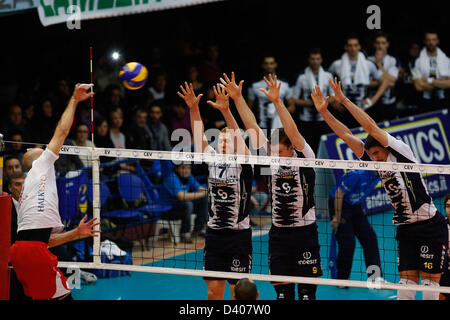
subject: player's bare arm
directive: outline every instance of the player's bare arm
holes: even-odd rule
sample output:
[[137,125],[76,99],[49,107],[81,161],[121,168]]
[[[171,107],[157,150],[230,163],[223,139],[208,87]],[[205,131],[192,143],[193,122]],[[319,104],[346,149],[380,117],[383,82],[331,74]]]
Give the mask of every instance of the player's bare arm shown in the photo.
[[385,147],[388,143],[388,137],[386,132],[380,128],[378,126],[374,120],[365,112],[357,106],[346,97],[343,94],[340,80],[339,83],[335,77],[333,82],[330,78],[329,82],[334,92],[334,95],[336,98],[351,114],[363,128],[366,132],[372,136]]
[[193,131],[195,151],[198,152],[204,152],[208,146],[208,142],[204,132],[204,127],[203,122],[201,118],[199,107],[199,102],[203,94],[195,95],[192,83],[189,85],[186,81],[184,88],[181,84],[180,86],[181,93],[178,90],[177,94],[183,99],[190,110],[191,127]]
[[276,109],[282,123],[285,131],[294,146],[298,150],[303,150],[305,146],[305,140],[298,130],[297,126],[290,113],[285,106],[283,102],[280,98],[280,93],[281,83],[282,82],[278,83],[276,75],[272,77],[271,73],[268,78],[264,77],[264,80],[268,86],[268,90],[261,88],[260,91],[264,93],[268,98],[268,99],[274,103]]
[[87,99],[95,94],[87,91],[94,85],[92,84],[83,84],[77,83],[73,93],[66,108],[61,117],[56,128],[53,136],[47,147],[54,153],[58,155],[63,144],[65,140],[70,132],[74,118],[75,111],[78,103]]
[[88,216],[84,216],[80,222],[77,228],[71,230],[66,232],[60,233],[55,233],[51,234],[48,243],[49,247],[53,247],[72,241],[92,236],[96,238],[101,231],[93,229],[98,225],[100,225],[100,222],[95,223],[96,218],[90,219],[92,220],[86,221]]
[[[358,138],[354,136],[350,129],[332,115],[328,108],[330,97],[328,96],[325,98],[318,85],[313,90],[311,95],[314,105],[317,110],[322,116],[328,125],[350,148],[354,152],[357,157],[361,157],[364,151],[363,142]],[[341,100],[342,98],[340,95],[339,97]]]
[[237,153],[249,155],[250,153],[247,147],[243,138],[239,127],[230,110],[229,105],[229,96],[226,91],[226,89],[222,87],[219,84],[213,87],[216,100],[215,102],[208,100],[207,103],[221,112],[226,122],[228,128],[232,130],[233,134],[237,141]]
[[240,85],[236,84],[235,75],[233,71],[231,74],[231,81],[225,73],[224,77],[221,81],[225,87],[229,95],[233,100],[235,104],[239,114],[244,124],[246,129],[249,133],[253,146],[258,149],[267,145],[267,139],[265,135],[261,129],[258,125],[255,117],[253,113],[243,97],[242,92],[242,88],[245,80],[241,80],[239,84]]

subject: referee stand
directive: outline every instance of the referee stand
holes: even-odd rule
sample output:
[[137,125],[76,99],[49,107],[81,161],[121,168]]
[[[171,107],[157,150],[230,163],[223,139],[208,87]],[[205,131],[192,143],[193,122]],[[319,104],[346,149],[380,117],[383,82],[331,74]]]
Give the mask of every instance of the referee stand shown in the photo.
[[3,192],[3,154],[4,150],[3,135],[0,133],[0,193],[1,191],[0,200],[0,300],[9,300],[9,282],[10,276],[8,264],[9,262],[9,253],[11,238],[11,213],[12,205],[11,196],[7,193]]

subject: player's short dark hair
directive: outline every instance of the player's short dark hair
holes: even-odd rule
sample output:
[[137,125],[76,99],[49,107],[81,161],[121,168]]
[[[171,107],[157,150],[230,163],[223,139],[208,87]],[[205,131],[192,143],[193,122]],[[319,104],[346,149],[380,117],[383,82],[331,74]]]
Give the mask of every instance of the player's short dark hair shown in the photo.
[[373,137],[374,136],[368,135],[366,140],[364,144],[364,148],[367,150],[371,148],[376,146],[383,147],[380,142]]
[[257,288],[255,283],[251,281],[247,278],[241,278],[236,284],[234,289],[235,293],[235,296],[237,300],[256,300],[258,297],[258,293]]
[[282,144],[288,147],[289,147],[293,144],[292,143],[285,131],[284,128],[278,128],[274,130],[270,136],[269,142],[271,143]]
[[308,51],[308,56],[315,54],[320,54],[322,57],[322,50],[320,48],[314,47],[316,48],[310,48]]

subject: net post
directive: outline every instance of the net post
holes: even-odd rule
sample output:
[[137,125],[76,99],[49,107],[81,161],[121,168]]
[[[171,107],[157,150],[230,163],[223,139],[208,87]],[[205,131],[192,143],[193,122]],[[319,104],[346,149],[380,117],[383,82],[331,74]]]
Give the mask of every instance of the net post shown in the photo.
[[[99,164],[99,155],[95,149],[91,150],[92,168],[92,177],[93,199],[93,216],[96,220],[96,222],[100,222],[100,187]],[[100,235],[93,238],[93,264],[101,264],[100,245]],[[94,230],[100,230],[100,225],[94,226]]]

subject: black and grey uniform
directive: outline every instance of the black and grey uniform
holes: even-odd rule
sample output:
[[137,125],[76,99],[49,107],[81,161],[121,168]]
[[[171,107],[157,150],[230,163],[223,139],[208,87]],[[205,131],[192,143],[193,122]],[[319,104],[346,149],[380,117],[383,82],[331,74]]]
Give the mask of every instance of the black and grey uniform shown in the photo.
[[[398,271],[417,270],[429,273],[442,273],[445,255],[448,244],[448,231],[444,216],[436,208],[429,194],[421,173],[406,172],[378,171],[378,172],[391,203],[394,208],[393,223],[396,227],[396,237],[398,248]],[[412,150],[408,145],[388,134],[388,144],[386,148],[390,151],[386,162],[413,163],[418,163]],[[367,161],[371,160],[366,151],[361,159]]]
[[[313,168],[281,166],[271,165],[272,174],[269,186],[272,209],[272,224],[269,234],[269,267],[271,275],[279,275],[313,277],[318,277],[322,275],[322,270],[320,256],[320,251],[315,213],[314,191],[315,179],[315,172]],[[277,292],[277,299],[295,299],[295,284],[285,284],[273,283]],[[316,285],[298,285],[299,299],[315,299]],[[307,143],[302,151],[294,149],[294,158],[315,158],[315,154]]]
[[[450,287],[450,244],[449,242],[449,247],[447,248],[447,252],[444,266],[444,270],[440,280],[440,286],[443,286]],[[450,242],[450,222],[448,218],[446,218],[447,228],[448,228],[449,240]],[[450,300],[450,294],[446,293],[443,293],[444,297],[445,295],[446,300]]]
[[[252,165],[242,164],[229,164],[225,163],[209,163],[208,168],[208,196],[209,218],[207,225],[204,253],[204,270],[228,272],[250,273],[252,264],[252,233],[250,225],[251,194],[253,177],[253,169]],[[204,280],[223,280],[223,278],[217,278],[205,277]],[[235,284],[238,279],[228,279],[229,283]],[[216,152],[210,146],[207,152]]]

